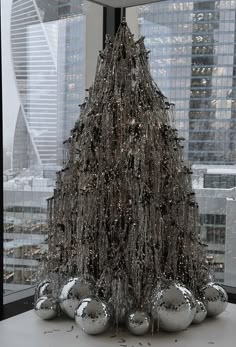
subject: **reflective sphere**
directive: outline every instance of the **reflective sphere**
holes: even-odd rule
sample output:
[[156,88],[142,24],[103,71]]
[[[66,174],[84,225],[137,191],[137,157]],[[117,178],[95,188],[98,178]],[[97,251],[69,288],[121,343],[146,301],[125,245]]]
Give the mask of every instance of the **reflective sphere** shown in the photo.
[[38,284],[35,290],[35,300],[39,300],[37,299],[43,296],[47,296],[48,297],[52,296],[53,293],[52,284],[49,280],[45,280]]
[[85,333],[93,335],[101,334],[107,330],[109,326],[111,318],[111,313],[110,309],[106,303],[97,298],[87,298],[82,300],[79,306],[75,312],[75,322]]
[[75,309],[78,308],[79,304],[81,300],[82,299],[93,294],[93,287],[92,283],[91,283],[86,280],[78,278],[73,278],[68,281],[63,287],[60,294],[59,299],[61,310],[68,316],[73,319],[74,319]]
[[206,316],[207,316],[207,312],[205,304],[201,301],[200,300],[196,300],[196,313],[195,315],[192,323],[198,324],[205,320]]
[[59,307],[57,302],[56,300],[52,298],[48,298],[45,296],[43,296],[38,299],[35,305],[35,312],[41,319],[45,320],[49,320],[54,318],[58,315],[59,311]]
[[220,286],[211,282],[202,288],[202,292],[204,297],[204,303],[206,304],[207,314],[209,316],[216,316],[220,314],[226,309],[227,305],[228,297],[226,291]]
[[191,324],[196,312],[196,303],[194,298],[191,292],[183,286],[179,284],[172,281],[168,281],[160,286],[153,294],[152,303],[152,312],[153,318],[157,321],[160,328],[165,331],[181,331],[187,327]]
[[150,330],[151,321],[150,317],[148,314],[148,313],[140,311],[133,311],[135,312],[131,312],[128,316],[126,322],[127,327],[130,332],[135,335],[143,335],[148,332],[149,328]]

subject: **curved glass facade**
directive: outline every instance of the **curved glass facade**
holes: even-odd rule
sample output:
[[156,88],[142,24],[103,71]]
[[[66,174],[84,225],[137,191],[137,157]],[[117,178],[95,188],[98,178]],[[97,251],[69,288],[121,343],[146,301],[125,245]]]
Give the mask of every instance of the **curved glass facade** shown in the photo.
[[[24,0],[15,0],[12,5],[11,22],[11,31],[12,57],[14,66],[17,85],[21,103],[21,111],[24,117],[29,135],[37,157],[39,164],[45,165],[47,164],[56,165],[56,160],[57,140],[56,136],[57,120],[57,68],[56,53],[54,50],[56,46],[52,41],[57,39],[56,27],[51,26],[50,37],[47,32],[38,8],[35,1]],[[22,162],[27,151],[21,154]],[[14,146],[14,151],[19,151],[17,146]],[[26,141],[27,137],[22,137],[22,141]],[[55,37],[52,36],[55,32]]]
[[[6,121],[6,114],[4,119],[9,125],[4,135],[4,142],[12,162],[4,169],[4,291],[6,295],[35,284],[39,254],[45,251],[47,242],[47,230],[46,223],[47,199],[53,193],[55,172],[62,163],[63,159],[63,141],[69,136],[70,130],[79,116],[79,105],[85,97],[85,32],[86,18],[83,0],[10,0],[6,0],[4,7],[4,24],[10,25],[9,32],[10,37],[3,41],[3,52],[8,55],[11,59],[4,59],[5,68],[14,76],[9,79],[12,90],[17,90],[15,95],[9,93],[3,103],[16,103],[15,114],[8,112],[11,123]],[[8,81],[5,73],[5,86]]]
[[[61,164],[62,156],[62,144],[74,122],[78,117],[79,113],[78,102],[84,98],[84,58],[82,53],[84,29],[84,22],[83,9],[80,2],[72,1],[61,2],[38,0],[14,0],[12,4],[11,21],[11,34],[12,56],[18,92],[20,97],[21,107],[19,115],[23,115],[28,133],[28,137],[22,137],[22,141],[26,141],[30,137],[33,148],[30,152],[34,151],[35,157],[34,163],[46,167]],[[13,169],[19,169],[15,163],[24,163],[27,152],[20,153],[19,147],[14,145],[13,149],[14,157],[22,158],[13,161]]]

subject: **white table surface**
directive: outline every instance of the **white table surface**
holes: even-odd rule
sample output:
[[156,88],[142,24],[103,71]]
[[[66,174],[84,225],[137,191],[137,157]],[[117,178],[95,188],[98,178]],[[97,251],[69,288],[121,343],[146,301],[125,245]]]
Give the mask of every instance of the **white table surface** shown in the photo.
[[89,336],[85,334],[75,325],[74,321],[65,318],[61,318],[51,321],[44,321],[37,317],[33,311],[28,312],[0,322],[0,347],[73,347],[77,346],[82,347],[106,347],[110,346],[115,347],[174,347],[236,347],[236,305],[229,304],[226,311],[216,318],[212,319],[208,318],[200,325],[192,325],[186,330],[179,333],[160,333],[152,336],[151,334],[139,337],[131,335],[125,332],[117,335],[111,332],[107,334],[98,336]]

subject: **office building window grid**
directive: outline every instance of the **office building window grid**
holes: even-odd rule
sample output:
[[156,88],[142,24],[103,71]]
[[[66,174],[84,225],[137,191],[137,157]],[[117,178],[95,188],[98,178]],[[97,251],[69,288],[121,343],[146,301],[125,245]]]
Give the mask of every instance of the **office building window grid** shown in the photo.
[[[235,168],[236,154],[236,119],[235,115],[236,99],[236,29],[235,25],[236,13],[236,1],[231,0],[207,1],[203,0],[183,1],[171,0],[140,6],[138,10],[139,32],[145,36],[145,43],[150,52],[150,69],[155,81],[169,101],[175,104],[175,124],[181,136],[185,137],[184,148],[184,157],[193,168],[193,182],[201,216],[200,223],[201,236],[208,245],[207,254],[209,262],[213,265],[216,272],[216,279],[227,284],[236,285],[234,256],[236,252],[236,241],[232,230],[235,222],[236,208],[234,202],[236,198],[236,172]],[[221,215],[225,218],[224,222],[218,220]],[[203,215],[207,216],[208,220],[202,220]],[[213,219],[209,225],[209,218]]]
[[235,74],[235,1],[167,1],[141,7],[139,11],[139,21],[140,33],[146,37],[146,44],[151,51],[150,56],[150,67],[153,76],[163,92],[176,106],[176,126],[186,139],[185,146],[185,158],[194,163],[198,162],[206,164],[234,164],[236,159],[235,140]]

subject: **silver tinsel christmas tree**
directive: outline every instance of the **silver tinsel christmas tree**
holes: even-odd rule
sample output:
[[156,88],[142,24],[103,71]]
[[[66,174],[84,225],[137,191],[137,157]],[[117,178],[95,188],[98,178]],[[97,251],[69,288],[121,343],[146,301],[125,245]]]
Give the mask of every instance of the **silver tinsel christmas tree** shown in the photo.
[[148,53],[145,48],[143,38],[135,42],[132,34],[123,21],[113,43],[107,39],[105,50],[99,56],[95,80],[87,98],[81,108],[81,114],[65,144],[66,155],[64,168],[58,172],[54,196],[48,200],[49,230],[48,274],[59,274],[59,276],[92,278],[95,284],[96,295],[112,303],[118,315],[121,303],[131,301],[136,308],[148,307],[153,291],[162,280],[171,280],[183,284],[197,296],[208,278],[208,271],[199,237],[198,207],[191,186],[191,171],[182,160],[182,141],[171,121],[170,105],[151,77],[148,65]]

